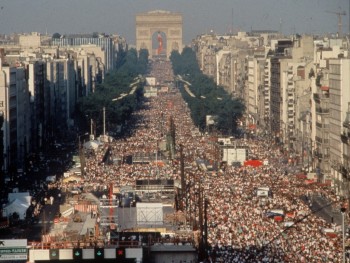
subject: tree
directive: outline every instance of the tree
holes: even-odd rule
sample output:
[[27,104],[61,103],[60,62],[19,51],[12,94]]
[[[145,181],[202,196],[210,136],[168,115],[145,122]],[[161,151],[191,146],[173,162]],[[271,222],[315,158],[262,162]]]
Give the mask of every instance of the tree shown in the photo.
[[53,39],[57,39],[61,38],[61,34],[60,34],[56,32],[56,34],[55,32],[52,36]]
[[198,126],[201,130],[205,130],[206,126],[206,115],[213,115],[217,116],[217,120],[216,129],[225,134],[233,134],[236,132],[237,124],[237,119],[241,117],[245,109],[244,104],[239,100],[230,96],[221,86],[217,86],[213,79],[203,74],[200,70],[197,62],[195,52],[190,48],[188,47],[183,49],[183,51],[180,55],[176,50],[172,52],[170,57],[173,67],[174,75],[181,75],[182,79],[190,83],[191,85],[187,87],[195,96],[193,98],[184,88],[184,83],[180,81],[180,90],[191,111],[191,116],[196,126]]
[[[142,82],[139,78],[139,83],[135,84],[137,86],[130,87],[130,83],[135,83],[135,79],[140,75],[147,73],[148,55],[148,50],[140,50],[139,55],[135,49],[130,49],[125,54],[125,58],[123,63],[121,63],[117,69],[107,74],[103,83],[97,86],[94,93],[86,97],[81,98],[78,103],[81,116],[88,116],[88,118],[95,120],[97,132],[101,133],[103,128],[102,113],[103,106],[106,110],[106,118],[108,121],[110,127],[114,127],[118,124],[124,123],[125,121],[129,119],[133,111],[139,107],[143,97]],[[129,94],[118,101],[114,99],[121,97],[121,94]],[[132,88],[137,88],[131,95],[130,93]]]

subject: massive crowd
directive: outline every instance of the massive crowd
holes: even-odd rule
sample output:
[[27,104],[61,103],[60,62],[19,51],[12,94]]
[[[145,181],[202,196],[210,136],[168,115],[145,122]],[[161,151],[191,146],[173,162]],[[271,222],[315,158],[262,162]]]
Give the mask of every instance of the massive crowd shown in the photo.
[[[309,205],[302,200],[301,196],[318,194],[327,197],[334,207],[340,206],[340,202],[329,187],[318,184],[305,184],[305,180],[299,178],[293,174],[285,174],[286,167],[285,158],[277,146],[267,138],[237,139],[239,143],[247,145],[250,153],[260,160],[269,160],[266,164],[258,167],[245,166],[239,167],[228,166],[211,172],[204,171],[196,165],[196,160],[201,159],[213,163],[218,161],[217,149],[218,145],[211,140],[209,135],[203,134],[193,125],[188,107],[181,97],[180,93],[176,91],[148,99],[143,109],[134,113],[132,122],[134,126],[125,138],[113,141],[106,146],[98,148],[93,155],[86,158],[84,187],[99,188],[106,189],[110,184],[125,185],[134,185],[136,179],[161,178],[180,180],[180,163],[165,156],[161,167],[155,162],[144,164],[117,162],[110,166],[101,162],[106,151],[106,147],[110,147],[112,158],[122,161],[124,156],[154,154],[159,148],[161,143],[166,141],[169,130],[169,119],[173,118],[176,129],[176,159],[179,160],[179,144],[183,147],[187,193],[183,201],[189,221],[198,220],[198,191],[203,191],[203,195],[208,203],[208,253],[213,261],[220,262],[341,262],[342,248],[341,235],[328,236],[321,230],[335,227],[313,214]],[[271,193],[270,197],[262,198],[257,195],[256,189],[263,186],[269,188]],[[282,220],[266,215],[273,209],[282,210],[284,214]],[[164,61],[161,67],[154,66],[153,74],[161,78]]]

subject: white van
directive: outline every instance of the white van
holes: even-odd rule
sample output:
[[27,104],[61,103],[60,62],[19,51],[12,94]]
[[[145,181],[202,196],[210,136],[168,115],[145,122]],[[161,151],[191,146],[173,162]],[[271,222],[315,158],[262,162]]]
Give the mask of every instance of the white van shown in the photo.
[[268,197],[269,195],[270,188],[268,187],[259,187],[257,190],[257,196],[260,197]]

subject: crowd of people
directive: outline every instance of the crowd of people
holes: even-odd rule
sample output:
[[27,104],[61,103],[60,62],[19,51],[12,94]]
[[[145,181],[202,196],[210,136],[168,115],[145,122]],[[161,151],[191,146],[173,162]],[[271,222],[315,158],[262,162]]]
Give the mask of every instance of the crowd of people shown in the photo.
[[[332,228],[333,226],[313,214],[311,208],[300,198],[307,193],[326,195],[334,206],[340,206],[339,202],[328,188],[314,184],[305,184],[305,180],[299,179],[294,175],[285,175],[283,165],[278,161],[281,157],[277,149],[266,149],[266,141],[247,141],[251,148],[255,148],[260,158],[266,158],[270,160],[269,164],[261,167],[245,167],[239,168],[229,167],[214,179],[206,177],[203,181],[210,186],[205,194],[209,200],[209,226],[208,242],[215,246],[215,250],[220,251],[230,248],[233,252],[224,254],[225,262],[339,262],[342,250],[341,235],[330,237],[323,233],[322,229]],[[257,196],[256,189],[265,185],[272,190],[272,196],[262,202],[261,197]],[[281,220],[276,220],[267,213],[272,210],[284,210],[284,221],[292,222],[292,227]]]
[[[200,218],[199,211],[198,192],[202,191],[202,196],[208,202],[207,215],[208,234],[207,239],[208,245],[207,252],[212,261],[221,262],[341,262],[342,249],[341,234],[328,236],[321,230],[335,227],[331,224],[315,215],[309,205],[303,201],[302,196],[317,194],[327,197],[332,206],[336,207],[342,205],[329,187],[315,183],[309,184],[293,174],[285,174],[286,167],[285,156],[273,142],[266,137],[237,139],[237,144],[247,146],[250,153],[260,160],[268,160],[265,164],[258,167],[244,166],[239,167],[227,165],[211,172],[204,171],[197,165],[196,160],[205,160],[211,163],[219,162],[218,153],[217,135],[213,136],[201,133],[192,121],[189,110],[179,91],[173,91],[147,99],[143,108],[133,114],[132,127],[124,138],[116,140],[95,150],[94,154],[86,158],[84,186],[94,189],[101,188],[106,189],[110,184],[122,186],[135,184],[137,179],[158,179],[165,178],[181,181],[180,144],[182,148],[185,166],[186,193],[180,203],[193,227]],[[161,166],[158,162],[138,163],[127,163],[122,161],[125,156],[148,156],[158,154],[161,143],[166,144],[169,136],[169,123],[170,117],[174,122],[176,129],[176,156],[171,160],[168,155],[158,157],[163,161]],[[113,159],[121,161],[106,166],[102,161],[108,146]],[[153,74],[161,78],[163,68],[169,69],[169,62],[162,61],[162,66],[154,66]],[[270,188],[271,195],[265,198],[258,197],[256,189],[260,187]],[[282,220],[267,215],[273,209],[283,210]]]

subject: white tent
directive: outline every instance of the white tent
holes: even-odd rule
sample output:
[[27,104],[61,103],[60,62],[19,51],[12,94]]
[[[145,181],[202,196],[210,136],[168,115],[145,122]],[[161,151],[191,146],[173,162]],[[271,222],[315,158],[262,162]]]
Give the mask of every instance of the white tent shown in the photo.
[[102,143],[96,140],[92,140],[90,141],[89,141],[85,143],[84,143],[83,147],[84,145],[84,148],[89,149],[97,149]]
[[21,220],[24,220],[26,216],[26,212],[29,206],[29,204],[25,203],[18,199],[16,199],[14,200],[3,207],[3,217],[8,217],[11,215],[16,212]]
[[29,192],[17,192],[15,193],[9,193],[8,196],[8,201],[9,203],[15,200],[16,199],[20,200],[22,203],[26,203],[26,204],[30,205],[31,201],[31,197]]

